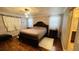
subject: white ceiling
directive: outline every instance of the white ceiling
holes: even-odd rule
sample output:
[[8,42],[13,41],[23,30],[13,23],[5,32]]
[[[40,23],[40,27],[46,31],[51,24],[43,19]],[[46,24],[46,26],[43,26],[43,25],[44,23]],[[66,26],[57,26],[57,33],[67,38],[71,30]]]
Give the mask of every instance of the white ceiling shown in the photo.
[[[31,10],[30,11],[32,15],[55,15],[62,14],[66,8],[67,7],[32,7],[27,9]],[[23,15],[26,11],[25,12],[26,7],[0,7],[0,12],[11,13],[12,14]]]

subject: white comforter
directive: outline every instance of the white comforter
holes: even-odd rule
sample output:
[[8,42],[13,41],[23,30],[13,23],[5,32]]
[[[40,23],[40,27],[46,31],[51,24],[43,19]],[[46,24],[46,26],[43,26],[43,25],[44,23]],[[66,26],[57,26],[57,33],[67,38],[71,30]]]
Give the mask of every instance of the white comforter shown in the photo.
[[38,39],[42,38],[46,33],[46,28],[42,27],[32,27],[34,28],[26,29],[21,30],[21,32],[26,33],[31,35],[38,36]]

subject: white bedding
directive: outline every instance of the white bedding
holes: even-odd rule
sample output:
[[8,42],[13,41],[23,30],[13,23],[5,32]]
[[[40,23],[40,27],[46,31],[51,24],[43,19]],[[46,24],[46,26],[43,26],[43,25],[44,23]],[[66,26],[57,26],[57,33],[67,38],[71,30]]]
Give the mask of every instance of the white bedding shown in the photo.
[[37,36],[38,38],[39,39],[43,37],[46,33],[46,28],[42,27],[32,27],[34,28],[26,29],[21,30],[21,32],[34,36]]

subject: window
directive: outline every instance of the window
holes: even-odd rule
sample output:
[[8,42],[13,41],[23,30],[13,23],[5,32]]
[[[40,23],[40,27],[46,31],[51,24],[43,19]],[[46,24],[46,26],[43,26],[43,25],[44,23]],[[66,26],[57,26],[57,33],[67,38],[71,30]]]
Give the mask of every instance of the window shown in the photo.
[[28,27],[33,27],[33,22],[32,18],[29,18],[28,21]]
[[49,29],[50,29],[54,30],[59,29],[61,19],[60,16],[51,16],[49,22]]
[[31,15],[29,15],[28,22],[28,27],[33,27],[33,19]]

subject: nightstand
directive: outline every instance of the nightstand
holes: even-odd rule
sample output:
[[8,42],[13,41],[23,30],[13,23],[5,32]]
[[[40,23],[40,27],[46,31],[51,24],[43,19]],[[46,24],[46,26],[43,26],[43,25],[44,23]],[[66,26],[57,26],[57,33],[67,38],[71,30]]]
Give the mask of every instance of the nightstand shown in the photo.
[[49,30],[49,37],[52,38],[57,39],[58,37],[58,30]]

